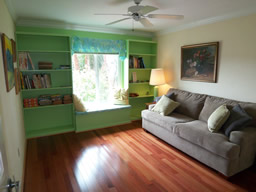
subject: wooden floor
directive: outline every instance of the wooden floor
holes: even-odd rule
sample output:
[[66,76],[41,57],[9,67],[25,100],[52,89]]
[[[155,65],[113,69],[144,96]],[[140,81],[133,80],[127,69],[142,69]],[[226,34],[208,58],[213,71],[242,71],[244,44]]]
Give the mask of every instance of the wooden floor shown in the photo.
[[132,124],[77,134],[71,133],[29,140],[27,148],[27,154],[25,180],[25,192],[82,192],[86,191],[97,192],[105,191],[116,192],[114,191],[129,192],[136,191],[141,192],[145,191],[149,192],[168,191],[193,191],[197,192],[218,191],[256,191],[256,169],[253,167],[227,180],[218,173],[195,160],[150,134],[145,132],[141,127],[141,122],[135,122]]

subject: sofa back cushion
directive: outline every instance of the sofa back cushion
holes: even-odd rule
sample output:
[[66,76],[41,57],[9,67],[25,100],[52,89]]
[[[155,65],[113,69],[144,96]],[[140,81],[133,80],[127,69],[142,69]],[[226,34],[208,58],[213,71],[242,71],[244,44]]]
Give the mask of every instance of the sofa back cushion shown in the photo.
[[206,99],[206,95],[193,93],[181,90],[171,88],[168,92],[167,94],[169,94],[173,93],[173,95],[171,97],[173,100],[180,103],[180,106],[175,109],[175,112],[188,116],[194,119],[198,119],[198,117],[204,105],[205,99]]
[[256,126],[256,103],[242,102],[228,99],[212,96],[207,96],[202,110],[199,116],[199,120],[207,122],[208,119],[213,112],[220,106],[225,104],[230,109],[232,109],[232,107],[238,104],[249,114],[252,118],[253,119],[251,124],[252,126]]

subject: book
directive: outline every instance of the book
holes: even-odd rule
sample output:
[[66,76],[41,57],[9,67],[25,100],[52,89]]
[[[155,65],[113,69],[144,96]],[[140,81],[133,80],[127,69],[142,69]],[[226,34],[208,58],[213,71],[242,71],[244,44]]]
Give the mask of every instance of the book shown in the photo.
[[21,71],[20,73],[21,87],[23,89],[25,89],[24,80],[24,78]]
[[133,83],[136,83],[137,81],[137,76],[136,72],[133,72],[132,75],[133,79]]
[[51,88],[51,76],[48,74],[44,74],[45,84],[46,84],[46,88]]
[[35,70],[35,68],[29,53],[27,53],[28,69],[31,70]]

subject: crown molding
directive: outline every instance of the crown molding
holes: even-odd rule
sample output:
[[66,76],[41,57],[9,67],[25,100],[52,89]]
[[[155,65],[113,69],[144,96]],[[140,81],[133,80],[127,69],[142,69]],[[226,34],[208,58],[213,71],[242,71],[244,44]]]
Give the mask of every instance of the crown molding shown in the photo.
[[16,25],[19,26],[39,27],[55,28],[62,29],[76,30],[83,31],[92,32],[107,33],[114,34],[127,35],[138,36],[147,37],[151,38],[155,36],[154,33],[150,32],[136,31],[126,30],[120,29],[116,29],[104,27],[95,27],[83,25],[79,25],[68,23],[53,21],[38,20],[32,19],[19,19],[16,21]]
[[247,15],[255,14],[256,12],[256,8],[250,8],[252,9],[248,9],[245,11],[241,11],[234,13],[228,14],[221,16],[214,17],[197,21],[190,23],[174,27],[173,27],[156,32],[155,35],[158,36],[167,35],[165,34],[181,31],[187,29],[188,29],[200,26],[214,23],[222,21],[227,20],[244,16],[249,16]]
[[13,4],[12,0],[5,0],[5,5],[6,3],[7,9],[8,9],[11,16],[14,21],[15,22],[17,18],[17,17]]

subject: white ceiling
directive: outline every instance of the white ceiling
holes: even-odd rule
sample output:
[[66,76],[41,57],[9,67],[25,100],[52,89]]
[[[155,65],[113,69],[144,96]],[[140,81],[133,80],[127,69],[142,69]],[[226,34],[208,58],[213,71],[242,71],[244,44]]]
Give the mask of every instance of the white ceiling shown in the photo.
[[[105,26],[105,24],[125,17],[121,16],[102,16],[94,15],[94,13],[127,13],[128,7],[134,5],[133,0],[6,0],[7,5],[11,13],[16,20],[18,25],[24,24],[29,25],[28,21],[32,25],[49,24],[53,26],[59,24],[73,26],[88,27],[92,30],[94,28],[100,30],[100,29],[108,31],[131,31],[132,27],[132,21],[130,20],[125,21],[109,26]],[[211,21],[224,19],[256,13],[256,0],[143,0],[141,5],[150,5],[160,8],[151,14],[180,14],[185,16],[184,20],[151,19],[150,20],[155,26],[151,28],[144,28],[140,23],[136,22],[134,24],[135,31],[155,33],[156,32],[170,31],[176,29],[195,24],[204,23],[204,21]],[[119,1],[122,3],[114,3]]]

